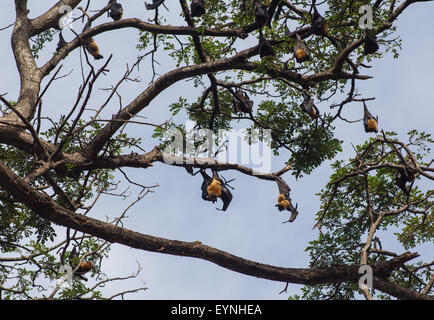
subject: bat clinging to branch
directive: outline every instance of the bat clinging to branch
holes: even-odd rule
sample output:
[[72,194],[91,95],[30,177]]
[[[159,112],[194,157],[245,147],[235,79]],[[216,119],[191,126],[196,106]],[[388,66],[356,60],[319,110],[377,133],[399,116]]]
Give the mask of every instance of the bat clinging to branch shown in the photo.
[[119,20],[122,18],[123,14],[123,9],[122,5],[115,0],[112,4],[110,8],[109,14],[111,18],[115,21]]
[[202,193],[202,199],[213,202],[213,203],[217,201],[217,198],[221,198],[223,202],[223,208],[218,210],[226,211],[232,199],[232,195],[225,183],[221,179],[218,175],[216,171],[214,171],[212,179],[209,175],[208,176],[204,170],[199,170],[204,179],[201,187]]
[[291,216],[290,217],[289,222],[293,222],[298,214],[297,208],[292,206],[291,200],[289,195],[290,193],[290,189],[287,183],[280,177],[276,177],[276,181],[278,188],[279,192],[278,199],[277,198],[278,203],[275,205],[278,209],[280,211],[286,210],[291,212]]
[[378,132],[378,117],[376,118],[374,118],[370,112],[368,110],[366,105],[364,101],[363,100],[364,108],[364,126],[365,132],[369,133],[370,132]]

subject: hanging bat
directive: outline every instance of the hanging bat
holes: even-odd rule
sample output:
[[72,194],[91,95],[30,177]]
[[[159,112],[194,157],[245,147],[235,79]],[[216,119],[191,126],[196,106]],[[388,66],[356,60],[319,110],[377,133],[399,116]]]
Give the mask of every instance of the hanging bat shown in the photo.
[[232,195],[228,188],[218,175],[216,171],[214,171],[212,179],[209,175],[208,176],[204,170],[200,170],[204,180],[201,187],[202,193],[202,199],[213,202],[213,203],[217,201],[217,198],[219,198],[223,201],[223,205],[222,209],[217,209],[222,211],[226,211],[232,199]]
[[145,2],[146,9],[149,10],[157,9],[164,1],[165,0],[153,0],[152,4],[149,4]]
[[244,92],[241,90],[237,90],[234,95],[233,102],[235,112],[250,113],[252,112],[253,101],[249,99],[248,95]]
[[312,100],[309,95],[303,92],[304,99],[300,106],[312,119],[315,119],[319,117],[319,111],[317,107],[315,106],[313,98]]
[[269,16],[268,11],[268,7],[264,5],[259,1],[256,1],[255,6],[255,21],[258,26],[262,27],[266,25]]
[[74,272],[74,276],[75,276],[85,281],[89,280],[85,277],[83,275],[88,272],[91,271],[94,266],[92,262],[87,262],[83,261],[79,266],[77,270]]
[[[87,281],[87,278],[83,276],[83,275],[91,270],[94,266],[93,262],[89,262],[83,261],[74,272],[74,276],[75,276],[83,280]],[[76,261],[79,260],[79,254],[78,254],[76,246],[75,245],[69,257],[69,262],[71,266],[75,265],[73,268],[74,270],[77,266]]]
[[202,0],[192,0],[190,7],[191,15],[193,17],[198,17],[202,16],[205,12],[204,1]]
[[325,18],[319,14],[315,5],[314,4],[313,10],[314,8],[314,13],[312,19],[312,25],[313,33],[320,36],[324,36],[327,35],[328,29],[328,25]]
[[123,9],[122,5],[115,0],[112,4],[109,11],[109,16],[115,21],[119,20],[122,18],[123,14]]
[[[84,41],[84,46],[87,51],[93,56],[95,60],[102,59],[103,57],[100,53],[99,48],[97,44],[93,38],[90,38]],[[82,33],[87,31],[90,29],[91,25],[91,20],[89,20],[85,25],[82,31]],[[90,19],[89,15],[82,9],[84,14]]]
[[296,36],[296,44],[294,47],[294,52],[296,59],[297,62],[300,63],[306,61],[310,59],[310,52],[308,48],[305,44],[301,39],[301,38],[297,33]]
[[88,51],[94,58],[96,60],[102,59],[103,57],[100,53],[99,48],[97,44],[93,38],[90,38],[84,42],[84,45],[85,47]]
[[408,196],[409,196],[409,188],[405,187],[407,182],[412,182],[415,180],[416,176],[416,172],[414,169],[408,168],[404,169],[400,168],[399,170],[398,168],[397,174],[395,180],[396,185]]
[[364,124],[364,128],[365,132],[370,133],[368,132],[373,132],[377,133],[378,131],[378,115],[375,119],[372,115],[368,110],[366,105],[364,101],[363,100],[364,108],[364,118],[363,122]]
[[365,37],[364,44],[364,55],[372,54],[376,52],[379,48],[379,46],[375,35],[369,35],[369,34]]
[[56,50],[57,52],[63,47],[67,44],[67,43],[64,38],[61,31],[59,33],[59,39]]
[[263,58],[267,56],[274,56],[275,54],[274,50],[272,46],[269,42],[263,35],[261,30],[260,28],[259,43],[259,49],[260,57]]
[[293,222],[298,214],[297,208],[292,205],[290,197],[290,189],[287,183],[280,177],[276,177],[276,181],[278,188],[279,192],[278,199],[277,198],[278,203],[274,206],[278,208],[279,212],[280,211],[286,210],[291,212],[291,216],[290,217],[289,222]]

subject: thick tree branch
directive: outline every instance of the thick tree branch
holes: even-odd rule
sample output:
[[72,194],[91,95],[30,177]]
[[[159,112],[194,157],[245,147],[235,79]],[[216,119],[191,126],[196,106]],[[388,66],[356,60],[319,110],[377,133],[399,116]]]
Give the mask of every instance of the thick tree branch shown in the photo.
[[[72,212],[55,204],[51,198],[36,191],[12,172],[8,167],[0,162],[0,187],[9,192],[12,196],[26,205],[41,217],[57,224],[71,228],[94,236],[112,243],[118,243],[134,248],[154,252],[198,258],[212,262],[227,269],[244,274],[266,279],[291,283],[311,285],[325,283],[332,283],[349,281],[354,282],[358,281],[359,276],[358,271],[359,266],[335,266],[327,268],[284,268],[260,263],[241,258],[198,242],[187,242],[172,240],[146,235]],[[422,295],[399,287],[383,280],[380,278],[388,275],[393,269],[418,256],[417,254],[406,253],[389,261],[383,262],[373,266],[374,274],[378,274],[378,280],[374,282],[376,286],[384,289],[386,293],[416,297],[420,299],[434,299],[434,297]]]

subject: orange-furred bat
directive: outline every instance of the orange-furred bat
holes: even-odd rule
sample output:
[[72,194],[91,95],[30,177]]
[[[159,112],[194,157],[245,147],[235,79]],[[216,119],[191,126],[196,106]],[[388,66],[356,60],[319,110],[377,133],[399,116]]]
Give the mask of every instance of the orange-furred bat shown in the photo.
[[218,175],[216,171],[214,171],[212,179],[204,170],[199,170],[204,180],[201,187],[202,193],[202,199],[213,202],[213,203],[217,201],[217,198],[220,198],[223,202],[223,206],[221,211],[226,211],[232,199],[232,195],[227,186],[223,182]]
[[103,57],[100,53],[99,48],[97,44],[93,38],[90,38],[89,40],[85,42],[85,47],[94,58],[95,60],[102,59]]
[[294,54],[296,58],[296,61],[299,63],[306,61],[310,59],[310,52],[308,48],[305,44],[301,39],[301,38],[297,33],[296,36],[296,44],[294,47]]
[[378,131],[378,115],[375,119],[372,115],[368,110],[366,105],[364,101],[363,100],[364,108],[364,120],[363,120],[365,132],[370,133],[368,132],[373,132],[377,133]]
[[291,216],[290,217],[289,222],[293,222],[296,218],[298,214],[297,208],[292,205],[290,197],[290,189],[287,183],[280,177],[276,177],[276,182],[278,187],[279,193],[277,200],[277,204],[274,206],[278,208],[279,212],[280,211],[286,210],[291,212]]

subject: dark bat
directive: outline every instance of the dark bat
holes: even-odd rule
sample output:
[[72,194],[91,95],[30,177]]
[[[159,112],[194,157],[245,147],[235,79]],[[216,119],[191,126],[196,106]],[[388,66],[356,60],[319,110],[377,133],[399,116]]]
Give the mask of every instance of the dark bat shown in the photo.
[[250,113],[252,112],[253,101],[249,99],[248,95],[243,91],[241,90],[237,90],[234,95],[233,102],[235,112]]
[[370,34],[366,35],[364,42],[364,55],[372,54],[376,52],[379,48],[379,46],[375,35],[368,35]]
[[193,17],[198,17],[202,16],[205,12],[204,1],[202,0],[192,0],[190,7],[191,15]]
[[310,59],[310,52],[308,48],[302,40],[298,34],[296,34],[296,44],[294,47],[294,54],[296,58],[296,61],[299,63],[306,61]]
[[152,3],[153,4],[149,4],[145,2],[146,9],[149,10],[153,10],[158,8],[164,1],[165,0],[153,0]]
[[112,4],[109,11],[109,16],[115,21],[119,20],[122,18],[123,14],[123,9],[122,5],[115,0]]
[[408,182],[412,182],[415,180],[416,176],[416,172],[414,169],[408,168],[404,169],[400,168],[399,170],[398,168],[397,174],[395,180],[396,185],[408,196],[409,196],[409,190],[406,186],[407,181]]
[[312,23],[313,33],[320,36],[324,36],[327,35],[328,30],[328,26],[325,18],[319,14],[315,5],[314,4],[313,10],[314,8],[314,11],[312,19]]
[[259,49],[260,57],[262,58],[268,56],[274,56],[275,54],[274,50],[272,46],[269,42],[263,35],[261,30],[260,29],[259,42]]
[[56,50],[57,52],[63,47],[67,44],[67,43],[64,38],[61,31],[59,33],[59,39]]
[[255,4],[255,21],[257,25],[261,27],[265,26],[269,17],[268,11],[268,7],[264,5],[259,1],[258,0]]
[[317,107],[315,106],[314,101],[309,95],[303,92],[304,99],[300,106],[312,119],[315,119],[319,117],[319,111]]
[[364,101],[363,100],[364,108],[364,120],[363,118],[364,128],[365,132],[369,133],[370,132],[378,132],[378,115],[375,119],[373,116],[368,110],[366,105]]
[[286,182],[280,177],[276,177],[276,182],[279,190],[278,203],[275,205],[278,209],[280,211],[286,210],[291,212],[291,216],[290,217],[289,222],[293,222],[296,218],[298,214],[297,208],[293,206],[290,197],[290,188]]
[[215,170],[212,178],[206,174],[204,170],[200,170],[201,173],[204,179],[201,187],[202,191],[202,199],[209,201],[216,202],[218,197],[223,201],[223,205],[222,209],[217,209],[222,211],[226,211],[232,199],[232,194],[228,188],[226,183],[224,183]]

